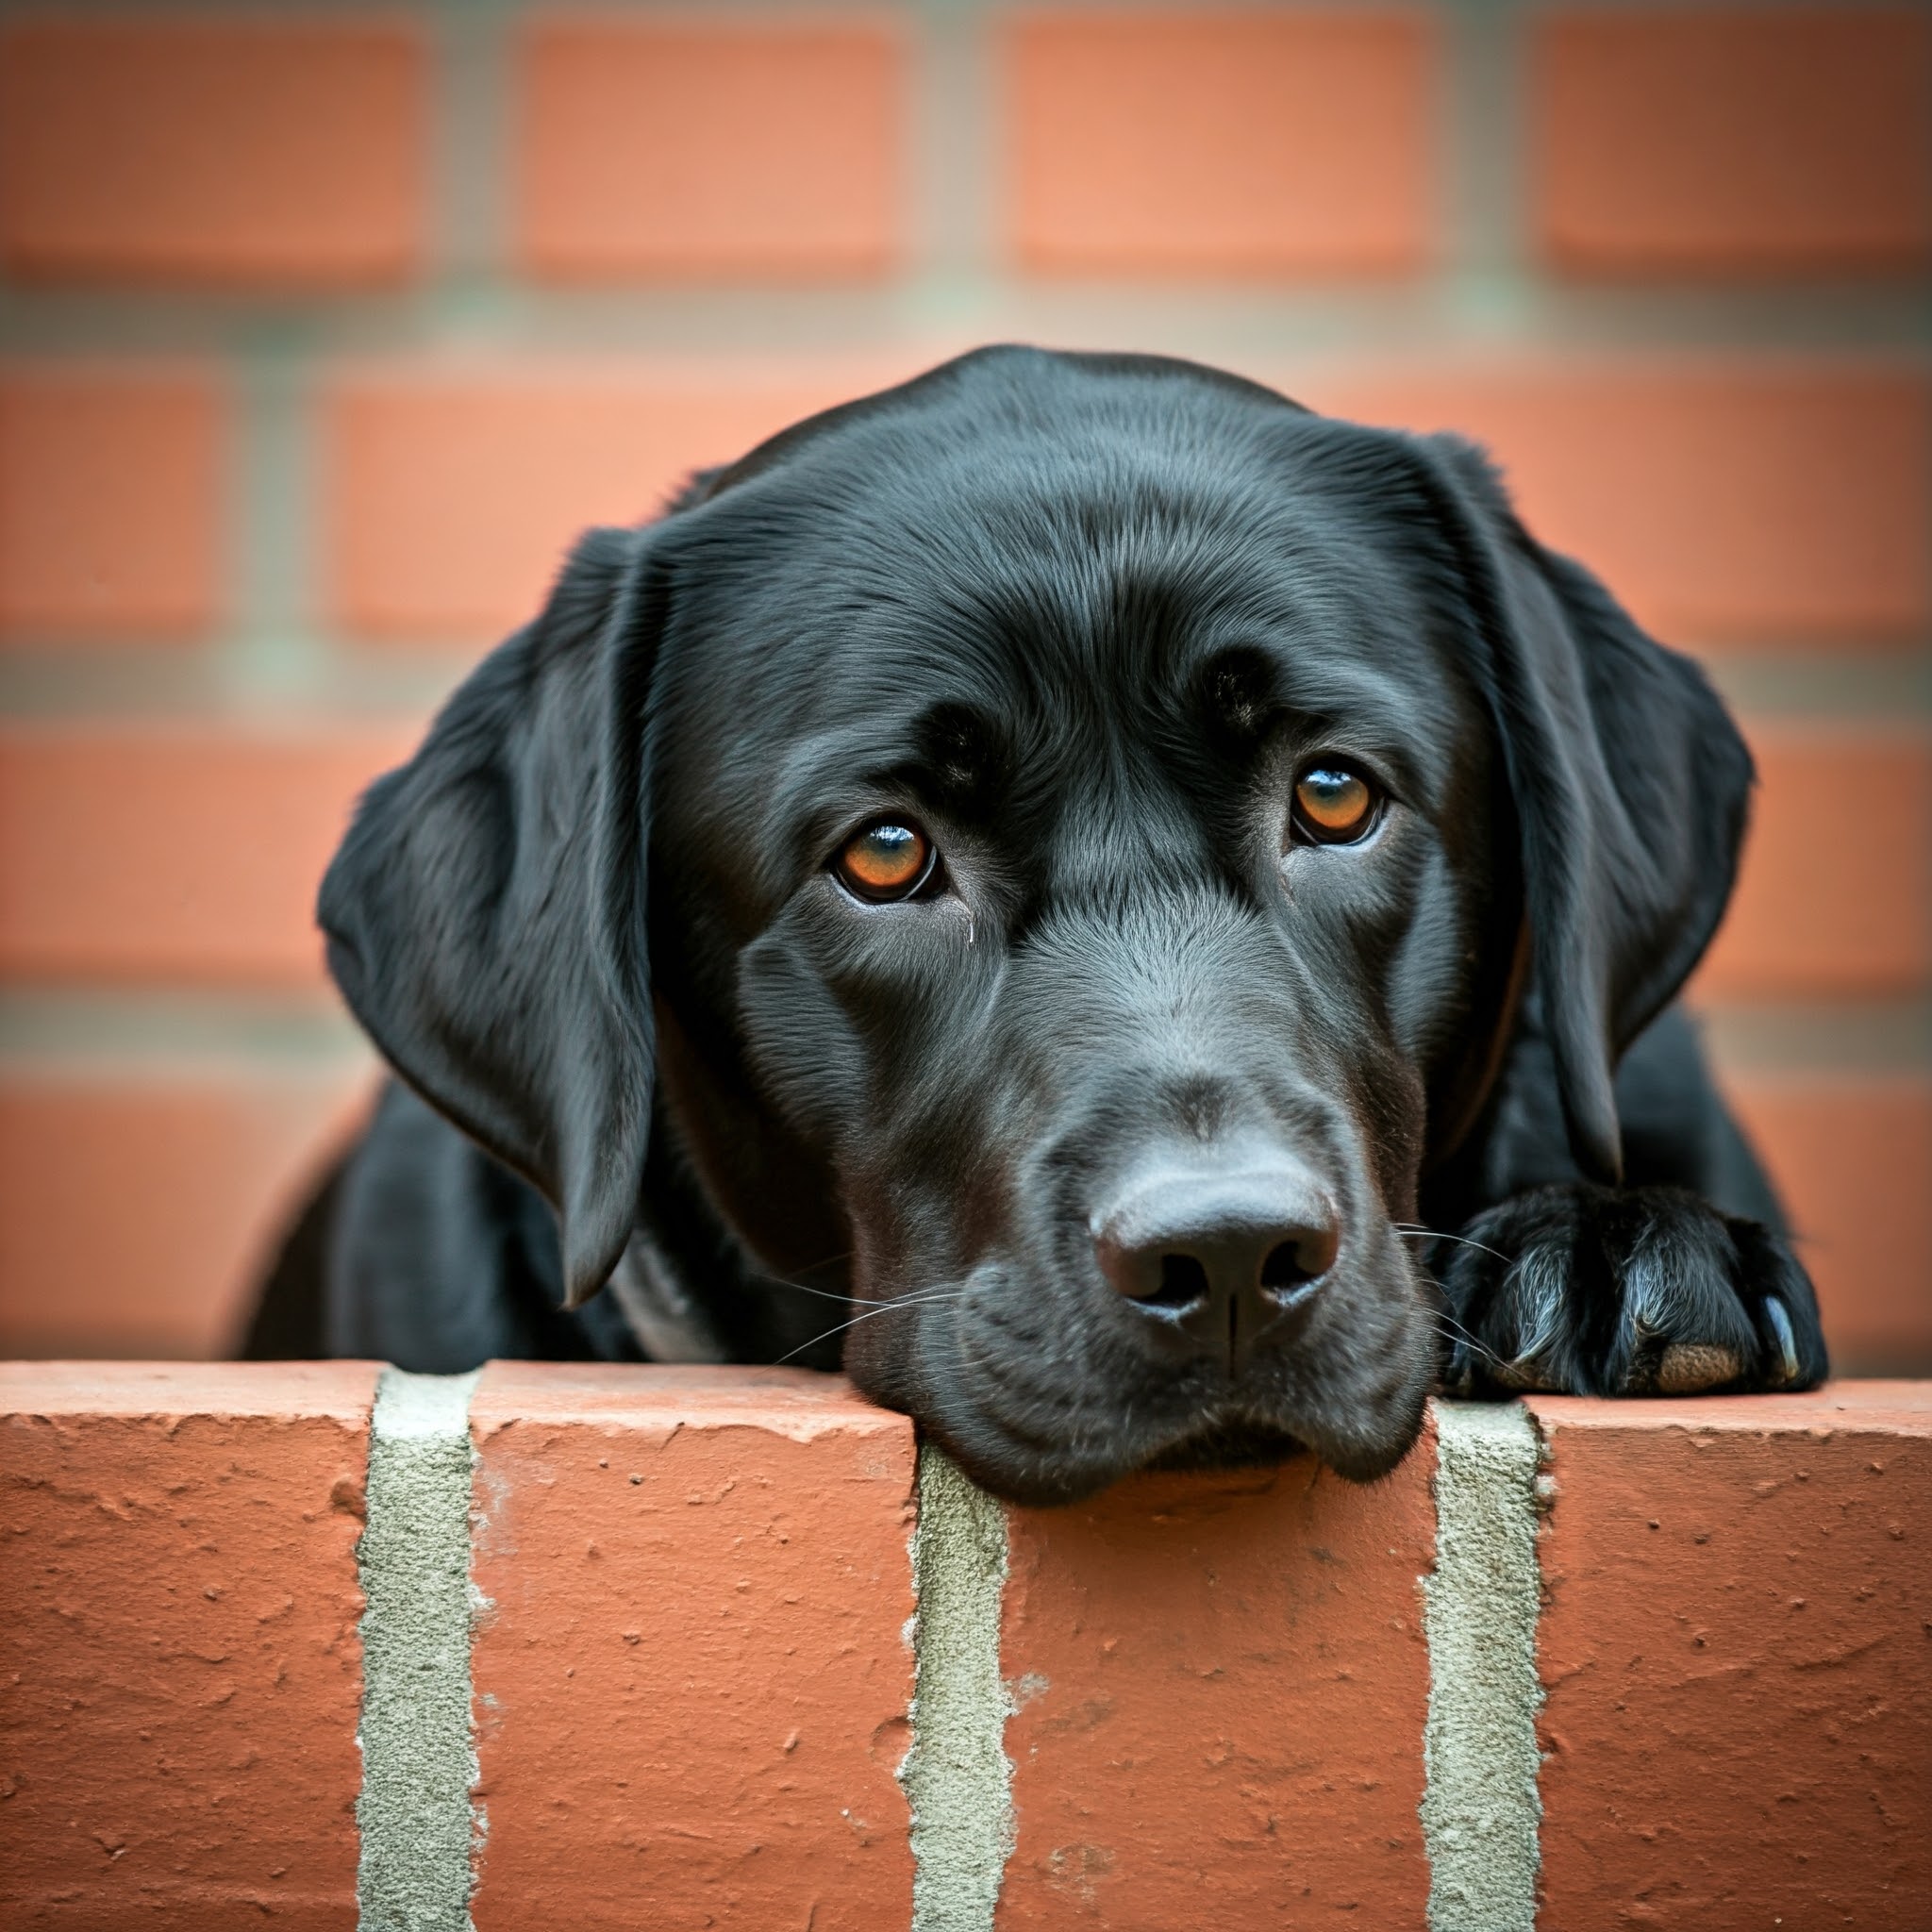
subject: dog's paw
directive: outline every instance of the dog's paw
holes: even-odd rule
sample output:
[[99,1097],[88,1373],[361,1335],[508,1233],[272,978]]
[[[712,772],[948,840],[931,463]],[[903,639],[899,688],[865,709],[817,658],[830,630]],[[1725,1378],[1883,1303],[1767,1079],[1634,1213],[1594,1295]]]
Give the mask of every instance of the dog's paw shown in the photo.
[[1445,1388],[1452,1393],[1541,1391],[1630,1395],[1805,1389],[1824,1378],[1826,1356],[1811,1283],[1785,1239],[1757,1222],[1724,1216],[1695,1195],[1667,1187],[1616,1191],[1582,1184],[1528,1191],[1482,1214],[1454,1237],[1438,1237],[1431,1258],[1447,1300]]

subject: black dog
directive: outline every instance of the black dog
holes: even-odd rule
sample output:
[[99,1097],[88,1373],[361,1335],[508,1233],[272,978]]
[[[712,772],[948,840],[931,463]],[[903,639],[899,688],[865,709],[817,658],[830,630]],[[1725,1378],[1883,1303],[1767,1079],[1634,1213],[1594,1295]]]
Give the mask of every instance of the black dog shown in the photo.
[[325,1349],[450,1372],[496,1355],[841,1362],[866,1392],[918,1418],[982,1483],[1022,1500],[1074,1499],[1141,1465],[1267,1457],[1304,1443],[1351,1477],[1386,1472],[1412,1442],[1429,1387],[1626,1393],[1807,1387],[1826,1372],[1814,1295],[1673,999],[1707,943],[1732,885],[1752,774],[1743,744],[1697,670],[1645,638],[1590,575],[1535,543],[1472,448],[1322,419],[1249,382],[1174,360],[997,349],[800,425],[691,487],[659,523],[584,539],[540,618],[480,665],[407,766],[372,788],[321,891],[333,974],[401,1078],[293,1242],[258,1318],[255,1350]]

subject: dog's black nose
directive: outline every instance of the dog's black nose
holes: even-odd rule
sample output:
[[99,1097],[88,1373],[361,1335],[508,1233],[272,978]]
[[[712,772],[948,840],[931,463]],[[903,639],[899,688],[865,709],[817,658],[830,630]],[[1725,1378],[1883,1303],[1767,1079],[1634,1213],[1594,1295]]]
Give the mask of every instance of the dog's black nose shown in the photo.
[[1191,1164],[1143,1170],[1092,1224],[1096,1256],[1106,1279],[1124,1298],[1184,1327],[1200,1341],[1235,1357],[1285,1310],[1299,1306],[1334,1263],[1339,1244],[1337,1218],[1331,1202],[1308,1170],[1286,1157],[1262,1164]]

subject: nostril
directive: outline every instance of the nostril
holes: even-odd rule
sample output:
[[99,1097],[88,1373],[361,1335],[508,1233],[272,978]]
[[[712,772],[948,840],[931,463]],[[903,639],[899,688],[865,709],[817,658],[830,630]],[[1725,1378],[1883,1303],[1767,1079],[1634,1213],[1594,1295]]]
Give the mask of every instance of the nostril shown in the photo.
[[1313,1231],[1275,1244],[1263,1258],[1258,1280],[1263,1289],[1277,1292],[1289,1292],[1320,1278],[1333,1264],[1338,1244],[1334,1236],[1326,1231]]
[[1197,1257],[1183,1253],[1171,1253],[1161,1256],[1158,1286],[1153,1293],[1141,1298],[1150,1304],[1175,1309],[1189,1307],[1205,1299],[1209,1291],[1208,1274],[1204,1264]]
[[1298,1245],[1291,1241],[1284,1241],[1274,1247],[1264,1258],[1259,1276],[1261,1286],[1265,1289],[1283,1291],[1301,1286],[1312,1277],[1300,1262]]

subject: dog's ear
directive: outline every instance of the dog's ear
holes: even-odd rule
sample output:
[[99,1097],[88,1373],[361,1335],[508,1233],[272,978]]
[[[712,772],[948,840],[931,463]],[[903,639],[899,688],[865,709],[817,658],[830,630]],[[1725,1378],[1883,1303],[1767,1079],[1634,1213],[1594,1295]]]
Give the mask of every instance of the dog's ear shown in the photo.
[[578,543],[539,620],[493,652],[452,696],[411,761],[371,787],[322,885],[319,908],[330,971],[358,1020],[409,1086],[549,1198],[558,1214],[567,1303],[575,1307],[604,1285],[632,1231],[649,1130],[655,1057],[644,916],[648,808],[647,704],[653,664],[668,605],[668,573],[653,553],[654,532],[597,530]]
[[1459,440],[1439,436],[1413,442],[1469,599],[1468,646],[1501,743],[1519,825],[1534,990],[1554,1058],[1573,1151],[1587,1174],[1611,1183],[1621,1178],[1622,1152],[1612,1077],[1624,1050],[1677,991],[1708,944],[1732,891],[1746,822],[1754,769],[1740,733],[1696,665],[1650,639],[1587,570],[1541,547],[1519,522],[1486,458]]

